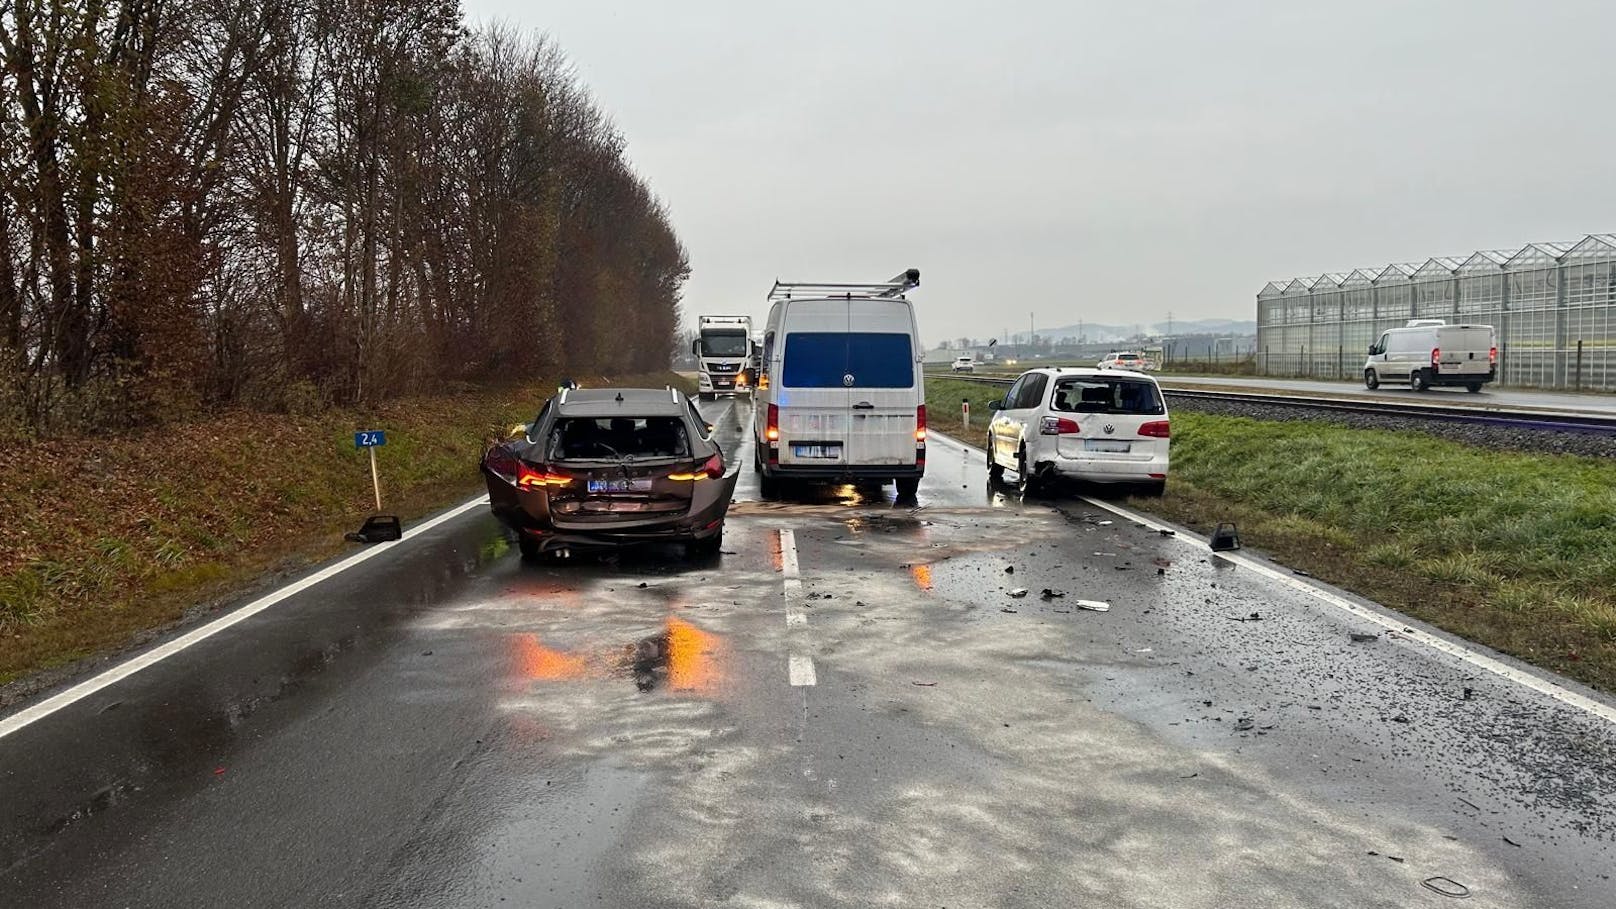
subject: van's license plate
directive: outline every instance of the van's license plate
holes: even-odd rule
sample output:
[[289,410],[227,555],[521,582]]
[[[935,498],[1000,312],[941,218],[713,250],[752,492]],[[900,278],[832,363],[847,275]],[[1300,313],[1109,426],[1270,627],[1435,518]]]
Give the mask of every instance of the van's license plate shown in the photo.
[[841,459],[842,446],[838,444],[813,444],[811,445],[792,445],[792,452],[794,457],[808,459]]
[[1092,451],[1114,453],[1130,453],[1132,443],[1107,440],[1085,440],[1084,444],[1085,450]]
[[649,491],[652,482],[648,479],[639,479],[633,480],[627,479],[595,480],[587,481],[587,491],[592,494],[601,493],[621,493]]

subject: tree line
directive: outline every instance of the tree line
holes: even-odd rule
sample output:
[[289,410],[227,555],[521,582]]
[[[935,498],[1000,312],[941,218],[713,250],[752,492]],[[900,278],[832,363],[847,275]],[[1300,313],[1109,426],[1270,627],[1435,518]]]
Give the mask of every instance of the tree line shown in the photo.
[[292,409],[364,401],[444,386],[568,371],[661,369],[667,364],[688,262],[664,207],[626,161],[623,139],[550,42],[499,27],[467,29],[457,0],[0,0],[0,415],[12,428],[34,433],[88,424],[128,426],[230,405]]

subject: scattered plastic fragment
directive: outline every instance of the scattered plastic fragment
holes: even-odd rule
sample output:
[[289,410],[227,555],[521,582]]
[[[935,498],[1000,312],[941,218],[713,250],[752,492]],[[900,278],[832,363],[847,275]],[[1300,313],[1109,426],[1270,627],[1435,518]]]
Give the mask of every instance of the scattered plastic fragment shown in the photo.
[[1374,633],[1349,632],[1349,636],[1351,641],[1359,643],[1366,643],[1375,641],[1379,639],[1379,635]]
[[1001,612],[1005,613],[1014,614],[1018,612],[1018,610],[1008,607],[1001,608]]
[[1441,895],[1454,898],[1469,898],[1471,894],[1469,888],[1447,877],[1438,876],[1426,879],[1421,882],[1422,886]]
[[1099,601],[1085,600],[1080,599],[1075,601],[1075,605],[1086,610],[1098,612],[1106,612],[1110,610],[1111,606],[1107,603]]
[[1214,552],[1236,550],[1240,549],[1241,545],[1236,525],[1232,522],[1220,522],[1216,527],[1209,541],[1209,546]]
[[1253,719],[1249,717],[1240,717],[1237,720],[1234,728],[1238,731],[1247,731],[1252,729],[1255,724]]
[[1008,592],[1009,596],[1017,599],[1026,597],[1028,593],[1028,589],[1024,588],[1016,588]]
[[934,681],[932,682],[912,681],[912,685],[923,687],[935,687],[938,683]]
[[1015,572],[1014,566],[1005,566],[1004,573],[1010,574]]
[[1065,592],[1045,587],[1041,593],[1041,597],[1045,599],[1051,599],[1062,598],[1066,596]]

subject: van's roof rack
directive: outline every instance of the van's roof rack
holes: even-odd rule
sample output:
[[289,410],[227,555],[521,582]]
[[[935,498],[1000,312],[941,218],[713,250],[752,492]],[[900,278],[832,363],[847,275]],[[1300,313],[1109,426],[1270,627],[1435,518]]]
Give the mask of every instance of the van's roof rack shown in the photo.
[[799,298],[901,298],[906,291],[918,287],[920,283],[920,271],[916,268],[910,268],[886,282],[876,283],[849,283],[787,282],[776,280],[768,296],[769,302]]

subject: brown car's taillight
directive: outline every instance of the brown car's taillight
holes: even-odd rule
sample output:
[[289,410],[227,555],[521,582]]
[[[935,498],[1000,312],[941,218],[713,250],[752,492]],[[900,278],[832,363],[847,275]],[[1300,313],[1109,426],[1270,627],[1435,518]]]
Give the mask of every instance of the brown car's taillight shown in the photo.
[[678,472],[667,475],[668,480],[681,481],[694,481],[706,479],[717,479],[722,477],[724,473],[724,464],[721,454],[715,454],[710,458],[698,469],[692,472]]
[[568,485],[572,482],[573,477],[554,468],[547,467],[542,470],[537,470],[522,462],[517,462],[516,483],[519,489],[530,490],[552,487],[559,487]]

